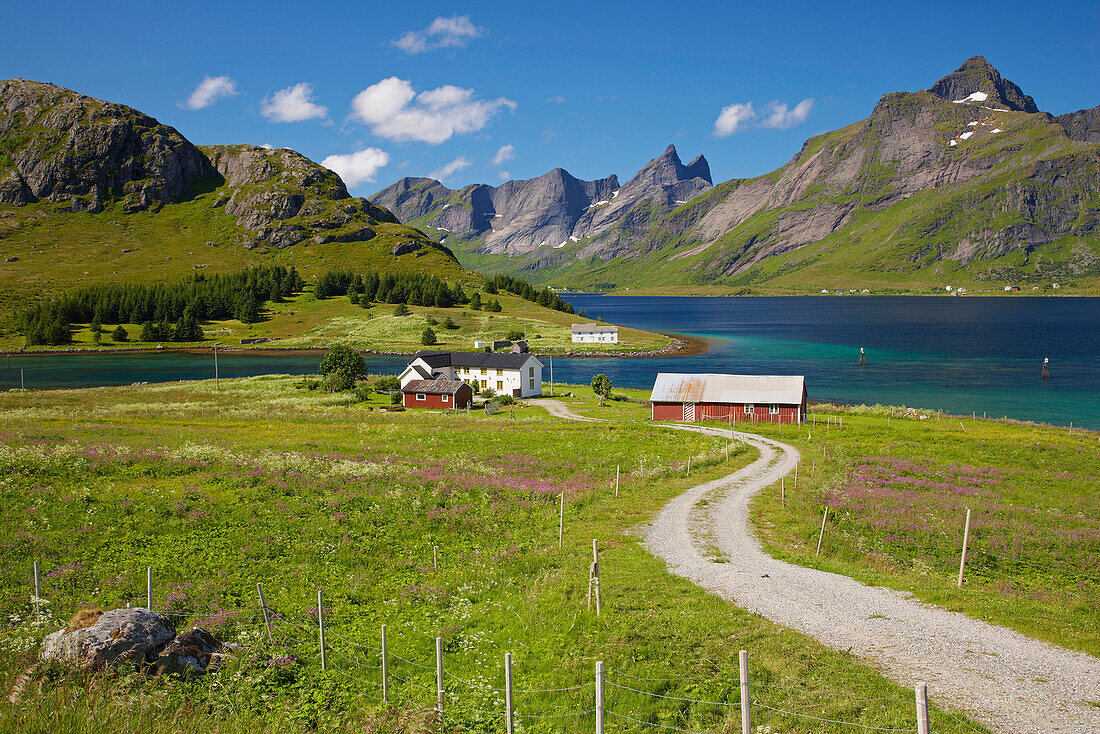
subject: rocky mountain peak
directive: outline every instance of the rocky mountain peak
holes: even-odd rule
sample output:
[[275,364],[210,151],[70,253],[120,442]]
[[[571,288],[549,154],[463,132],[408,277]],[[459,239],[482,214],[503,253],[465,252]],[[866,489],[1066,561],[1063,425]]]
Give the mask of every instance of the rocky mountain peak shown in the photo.
[[1038,109],[1032,97],[1024,94],[1020,87],[1007,79],[1003,79],[997,69],[982,56],[973,56],[954,71],[936,82],[928,91],[951,102],[985,104],[992,107],[1004,107],[1011,110],[1035,113]]
[[701,178],[708,184],[712,183],[710,175],[709,164],[702,155],[698,156],[687,166],[683,165],[674,145],[669,144],[661,156],[653,159],[634,176],[631,181],[646,181],[650,183],[665,185],[672,185],[682,181],[689,181],[695,178]]

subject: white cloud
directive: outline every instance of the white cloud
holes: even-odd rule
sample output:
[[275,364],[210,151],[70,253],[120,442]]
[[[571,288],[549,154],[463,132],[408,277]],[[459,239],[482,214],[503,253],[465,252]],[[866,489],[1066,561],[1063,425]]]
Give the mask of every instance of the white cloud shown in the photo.
[[325,107],[317,104],[312,100],[313,89],[311,84],[304,82],[278,91],[261,101],[261,114],[266,118],[275,122],[294,122],[326,117],[329,110]]
[[470,166],[471,162],[464,157],[460,156],[450,162],[428,174],[428,178],[434,179],[441,182],[453,174]]
[[363,90],[352,101],[352,118],[370,125],[375,135],[398,141],[419,141],[438,145],[456,134],[475,132],[482,129],[503,108],[516,109],[516,102],[502,97],[495,100],[477,100],[472,90],[449,85],[417,93],[409,81],[391,76]]
[[269,143],[264,143],[258,146],[267,150],[271,150],[273,149],[273,145]]
[[485,34],[485,29],[473,24],[468,15],[461,16],[456,15],[449,17],[437,17],[426,28],[416,31],[407,31],[390,43],[410,55],[441,48],[465,47],[469,41]]
[[499,166],[505,162],[515,158],[515,150],[513,145],[508,144],[501,147],[494,156],[491,162],[491,166]]
[[500,170],[498,173],[500,180],[507,181],[510,177],[510,173],[505,170]]
[[563,96],[557,95],[546,99],[546,101],[552,103],[559,104],[564,104],[567,100]]
[[763,117],[759,120],[751,102],[733,104],[723,107],[714,125],[713,134],[717,137],[725,137],[752,127],[774,129],[788,129],[804,122],[812,110],[814,101],[811,97],[800,101],[792,110],[787,103],[773,101],[764,108]]
[[188,98],[184,104],[187,109],[196,110],[208,107],[215,103],[218,99],[239,94],[234,80],[227,76],[208,77],[202,80]]
[[765,117],[758,125],[763,128],[786,129],[793,127],[805,121],[811,112],[814,102],[813,98],[807,98],[798,103],[793,109],[788,109],[788,104],[775,101],[771,102],[765,109]]
[[718,137],[725,137],[745,128],[756,117],[751,102],[742,104],[737,103],[724,107],[715,122],[713,134]]
[[328,156],[322,161],[322,165],[338,174],[347,186],[353,187],[365,182],[373,182],[377,171],[389,163],[389,154],[377,148],[369,147],[350,154]]

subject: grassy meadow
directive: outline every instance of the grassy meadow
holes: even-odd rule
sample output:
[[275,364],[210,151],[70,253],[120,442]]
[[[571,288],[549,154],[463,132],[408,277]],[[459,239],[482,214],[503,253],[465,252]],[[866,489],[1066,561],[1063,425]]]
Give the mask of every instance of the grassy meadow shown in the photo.
[[[601,409],[585,387],[565,401],[581,413],[623,419],[616,424],[576,424],[555,419],[532,404],[497,413],[382,412],[382,395],[360,403],[351,395],[309,390],[302,378],[268,376],[208,382],[0,394],[0,625],[0,688],[6,696],[18,676],[33,664],[39,639],[85,606],[144,605],[146,567],[152,567],[154,607],[169,614],[181,631],[196,623],[243,647],[228,668],[199,679],[151,679],[137,673],[85,674],[45,665],[33,668],[19,705],[0,704],[0,731],[421,731],[434,730],[434,637],[444,640],[447,731],[503,732],[503,655],[512,651],[519,732],[592,731],[594,662],[606,664],[608,729],[623,732],[678,729],[724,733],[739,728],[737,650],[749,649],[755,702],[753,725],[782,732],[844,732],[851,726],[914,728],[913,692],[891,683],[852,658],[728,604],[671,574],[640,545],[638,528],[669,499],[696,482],[720,476],[755,459],[751,449],[719,439],[647,425],[644,405],[614,400]],[[592,538],[601,542],[602,615],[587,608]],[[390,703],[381,702],[378,644],[385,623],[390,654]],[[328,670],[321,670],[316,632],[317,588],[324,589]],[[943,733],[982,730],[936,707],[932,726]],[[40,561],[45,620],[34,621],[31,566]],[[268,642],[255,591],[259,581],[276,618]],[[558,511],[565,496],[565,544],[558,548]],[[623,468],[619,497],[612,490],[616,465]]]

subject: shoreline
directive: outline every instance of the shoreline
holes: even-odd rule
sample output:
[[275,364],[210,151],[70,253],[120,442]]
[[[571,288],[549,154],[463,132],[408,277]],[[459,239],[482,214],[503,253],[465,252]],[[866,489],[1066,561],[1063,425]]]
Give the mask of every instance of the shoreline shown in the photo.
[[[665,337],[671,339],[672,343],[659,349],[645,352],[596,352],[580,351],[542,352],[530,350],[531,354],[564,358],[589,358],[630,359],[681,356],[687,357],[705,354],[711,349],[709,343],[702,339],[681,335],[660,334]],[[122,354],[158,354],[181,353],[207,354],[213,352],[213,345],[192,346],[174,347],[142,347],[111,349],[77,348],[50,350],[23,350],[4,353],[0,357],[105,355]],[[219,345],[218,353],[303,356],[326,353],[331,347],[278,347],[235,345]],[[356,349],[364,355],[399,357],[412,357],[416,352],[397,350]]]

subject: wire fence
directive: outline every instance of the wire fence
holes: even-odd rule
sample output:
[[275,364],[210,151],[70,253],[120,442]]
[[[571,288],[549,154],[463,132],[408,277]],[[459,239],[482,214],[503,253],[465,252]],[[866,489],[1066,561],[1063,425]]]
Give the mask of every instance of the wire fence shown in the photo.
[[[811,683],[792,680],[752,683],[743,657],[745,677],[716,674],[648,676],[597,664],[594,676],[568,684],[533,687],[511,686],[511,676],[504,676],[504,665],[486,670],[484,678],[470,679],[449,669],[438,637],[435,660],[411,653],[429,641],[417,635],[417,642],[399,634],[403,655],[391,649],[383,629],[380,639],[355,639],[364,632],[331,628],[324,619],[329,610],[321,605],[316,617],[283,613],[265,603],[259,612],[238,611],[231,614],[239,632],[247,632],[257,648],[273,653],[268,665],[317,665],[348,682],[362,698],[380,705],[413,707],[431,714],[439,731],[466,730],[477,725],[490,730],[565,731],[603,731],[605,718],[614,719],[614,731],[668,731],[699,734],[730,730],[739,718],[744,732],[749,713],[773,726],[789,719],[866,732],[921,732],[919,693],[914,718],[914,700],[897,697],[862,697],[837,689],[815,689]],[[188,611],[163,610],[157,612],[180,624],[227,611],[212,609]],[[824,715],[826,704],[832,710],[859,710],[859,721]],[[936,713],[956,726],[980,732],[958,716]],[[891,725],[904,716],[917,722],[916,728]]]

